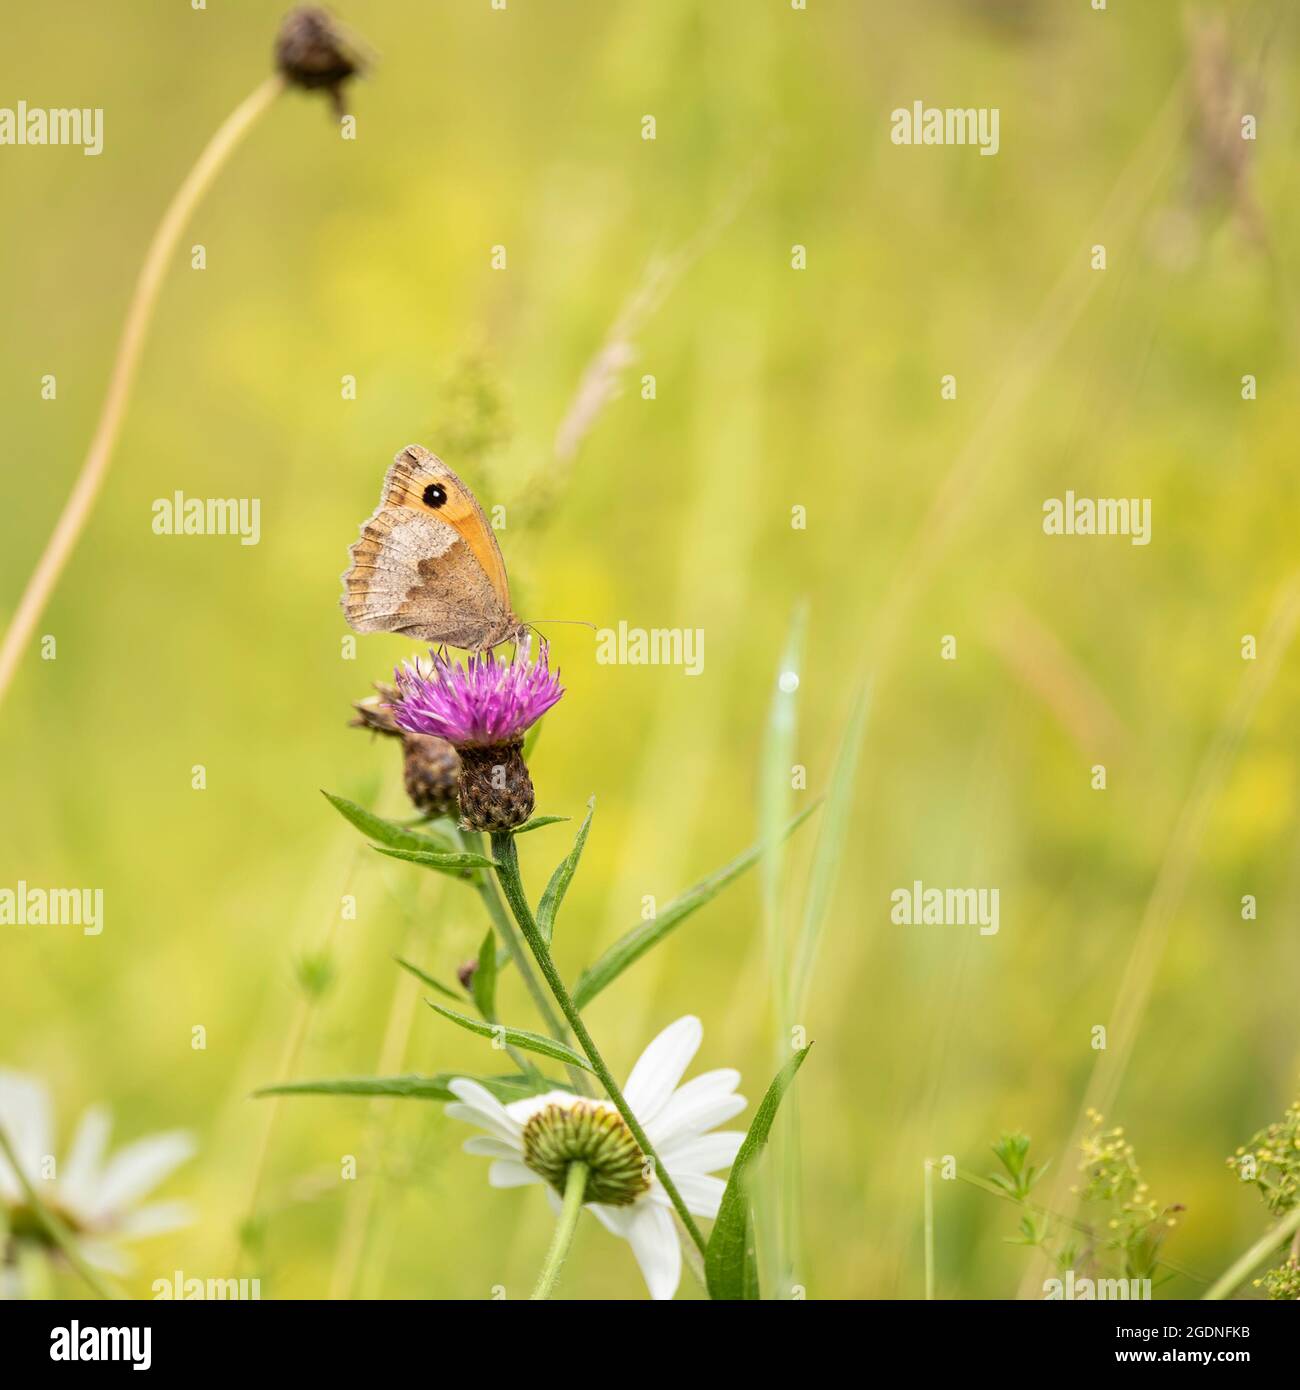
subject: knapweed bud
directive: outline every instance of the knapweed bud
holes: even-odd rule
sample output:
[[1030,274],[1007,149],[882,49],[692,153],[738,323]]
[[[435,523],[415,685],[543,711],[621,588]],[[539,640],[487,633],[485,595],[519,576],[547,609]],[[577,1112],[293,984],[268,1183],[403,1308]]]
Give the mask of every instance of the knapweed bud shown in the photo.
[[454,748],[446,740],[430,735],[406,732],[396,724],[390,704],[397,694],[393,687],[377,682],[378,699],[355,702],[354,707],[358,717],[351,722],[354,727],[363,727],[401,741],[403,752],[403,772],[405,791],[417,810],[430,817],[458,815],[458,788],[460,776],[460,760]]
[[301,6],[291,11],[282,22],[276,41],[274,57],[277,69],[291,84],[307,90],[327,90],[340,117],[345,113],[342,94],[343,82],[363,70],[362,58],[341,27],[326,10],[313,6]]
[[461,762],[459,792],[462,822],[469,828],[488,832],[511,829],[526,822],[532,814],[535,803],[534,789],[522,753],[522,739],[510,744],[484,747],[465,746],[458,750]]
[[478,959],[474,958],[461,965],[457,971],[457,978],[463,989],[467,991],[471,990],[474,977],[479,965]]
[[529,663],[526,648],[513,662],[498,661],[492,652],[471,655],[467,666],[453,665],[441,652],[431,652],[432,670],[428,673],[408,662],[396,674],[397,696],[390,705],[395,724],[409,734],[422,734],[444,739],[453,745],[461,760],[459,789],[461,824],[472,831],[504,831],[527,821],[534,807],[534,791],[522,753],[524,732],[564,694],[557,674],[549,671],[547,646],[543,643],[537,663]]

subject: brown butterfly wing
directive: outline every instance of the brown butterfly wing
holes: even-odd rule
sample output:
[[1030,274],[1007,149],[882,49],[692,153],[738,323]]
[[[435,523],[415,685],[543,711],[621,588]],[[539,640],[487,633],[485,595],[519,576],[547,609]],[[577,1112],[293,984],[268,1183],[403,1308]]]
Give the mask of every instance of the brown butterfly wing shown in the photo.
[[493,534],[473,494],[443,462],[417,445],[400,453],[386,476],[380,505],[363,526],[360,539],[351,548],[352,565],[345,574],[342,604],[348,623],[359,632],[391,631],[427,642],[477,650],[514,639],[521,627],[510,606],[504,566]]

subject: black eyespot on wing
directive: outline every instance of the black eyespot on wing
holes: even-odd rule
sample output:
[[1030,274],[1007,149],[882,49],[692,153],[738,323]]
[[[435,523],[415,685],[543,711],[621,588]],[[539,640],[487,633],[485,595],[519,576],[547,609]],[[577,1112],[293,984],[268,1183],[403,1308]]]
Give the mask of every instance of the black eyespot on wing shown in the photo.
[[443,506],[447,500],[447,494],[445,488],[438,482],[428,484],[422,493],[422,499],[425,505],[435,510]]

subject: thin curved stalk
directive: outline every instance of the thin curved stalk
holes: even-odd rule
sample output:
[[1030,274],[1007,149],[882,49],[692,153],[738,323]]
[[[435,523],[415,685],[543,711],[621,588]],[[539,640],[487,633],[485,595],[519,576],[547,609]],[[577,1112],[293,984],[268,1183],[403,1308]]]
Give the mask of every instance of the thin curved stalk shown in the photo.
[[1291,1210],[1283,1221],[1249,1247],[1210,1288],[1203,1297],[1203,1301],[1221,1301],[1237,1289],[1263,1260],[1276,1251],[1288,1238],[1300,1232],[1300,1205]]
[[25,649],[90,516],[108,469],[131,393],[141,353],[163,281],[181,235],[193,213],[232,153],[285,87],[279,76],[266,79],[230,114],[214,134],[168,206],[148,248],[128,308],[107,391],[89,450],[62,512],[23,593],[0,646],[0,702],[4,698]]

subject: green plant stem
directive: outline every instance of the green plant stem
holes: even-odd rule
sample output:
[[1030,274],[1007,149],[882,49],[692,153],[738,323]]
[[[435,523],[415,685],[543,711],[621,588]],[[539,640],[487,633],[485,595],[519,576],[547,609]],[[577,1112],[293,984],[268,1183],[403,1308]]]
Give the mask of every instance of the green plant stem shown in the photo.
[[572,1161],[567,1170],[563,1204],[549,1249],[532,1296],[532,1300],[544,1300],[550,1298],[562,1266],[571,1246],[582,1207],[588,1172],[588,1166],[580,1161]]
[[484,873],[477,886],[485,906],[548,1030],[557,1041],[568,1042],[568,1032],[539,980],[512,920],[506,911],[493,881]]
[[5,1129],[0,1125],[0,1150],[16,1175],[32,1211],[43,1228],[70,1264],[97,1295],[104,1300],[120,1299],[122,1295],[110,1287],[84,1258],[77,1247],[74,1237],[64,1224],[47,1208],[21,1164]]
[[[549,1034],[556,1040],[566,1044],[570,1041],[568,1031],[538,978],[513,921],[501,899],[494,880],[485,872],[475,872],[475,887],[498,934],[501,938],[537,1009]],[[590,1094],[590,1087],[580,1068],[568,1067],[571,1082],[581,1094]],[[465,848],[482,853],[482,836],[477,832],[460,832]]]
[[492,857],[497,863],[497,873],[507,900],[523,935],[536,960],[544,978],[590,1064],[645,1155],[653,1164],[657,1175],[693,1242],[703,1255],[707,1250],[707,1243],[666,1168],[658,1156],[600,1054],[555,966],[548,947],[537,927],[522,884],[513,833],[507,831],[492,833]]
[[1292,1209],[1281,1223],[1250,1246],[1210,1288],[1203,1297],[1203,1301],[1220,1301],[1236,1290],[1258,1265],[1295,1233],[1300,1233],[1300,1204]]

